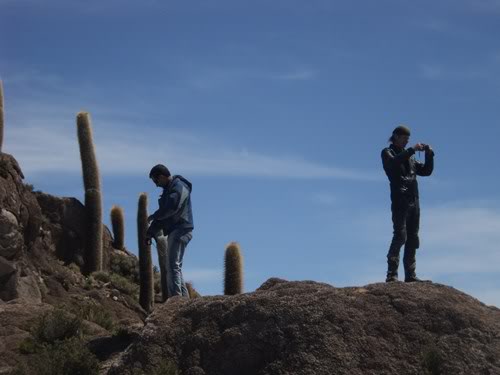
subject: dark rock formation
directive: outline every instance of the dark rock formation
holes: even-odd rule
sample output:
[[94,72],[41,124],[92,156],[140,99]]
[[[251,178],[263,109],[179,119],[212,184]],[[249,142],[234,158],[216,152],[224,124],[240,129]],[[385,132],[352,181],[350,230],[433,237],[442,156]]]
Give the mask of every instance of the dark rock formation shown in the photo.
[[[112,283],[84,277],[80,271],[83,264],[86,235],[85,228],[85,208],[76,198],[61,198],[38,192],[32,192],[32,186],[23,183],[24,176],[16,160],[10,155],[0,152],[0,374],[9,372],[17,363],[26,361],[19,349],[20,342],[30,336],[30,324],[45,311],[49,310],[56,306],[78,313],[85,310],[90,305],[99,307],[94,311],[105,311],[115,328],[142,327],[145,313],[140,307],[135,297],[118,291],[113,287]],[[134,260],[128,263],[138,262],[128,252],[115,250],[112,246],[113,239],[109,230],[103,226],[103,263],[107,269],[112,255]],[[102,337],[111,336],[111,331],[85,320],[86,327],[95,326],[93,339],[98,341]],[[88,319],[92,319],[91,312]]]
[[112,369],[109,374],[130,374],[133,368],[141,367],[146,373],[168,358],[178,365],[181,374],[253,375],[276,374],[360,374],[500,374],[500,310],[486,306],[473,298],[450,287],[429,283],[406,283],[374,284],[359,288],[336,288],[329,285],[310,281],[290,282],[278,279],[270,279],[255,292],[236,296],[219,296],[190,299],[176,297],[159,306],[147,320],[147,324],[141,336]]

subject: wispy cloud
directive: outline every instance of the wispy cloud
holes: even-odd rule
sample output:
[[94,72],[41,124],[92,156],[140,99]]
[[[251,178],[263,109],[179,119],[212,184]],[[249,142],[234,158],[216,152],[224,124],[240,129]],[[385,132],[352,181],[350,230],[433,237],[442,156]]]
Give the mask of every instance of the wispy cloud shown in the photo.
[[[483,289],[484,279],[488,279],[499,272],[500,256],[498,245],[500,241],[500,206],[498,202],[487,202],[479,200],[472,202],[453,203],[430,207],[423,205],[421,215],[421,226],[420,231],[421,247],[417,252],[418,271],[421,276],[428,277],[434,280],[447,280],[451,278],[458,283],[464,291],[470,293],[484,302],[500,306],[500,285],[496,288],[490,287],[486,293]],[[392,233],[390,214],[389,210],[383,212],[368,214],[354,223],[364,233],[364,237],[370,239],[372,245],[388,247]]]
[[[140,125],[149,122],[138,113],[133,113],[134,123],[126,119],[126,110],[113,110],[98,104],[92,104],[93,125],[97,156],[103,173],[127,175],[142,174],[151,167],[152,163],[163,162],[184,173],[199,175],[213,175],[311,179],[317,178],[375,181],[382,179],[378,171],[364,171],[342,166],[331,166],[305,159],[300,155],[289,155],[282,153],[266,154],[249,148],[243,143],[237,147],[238,140],[222,140],[173,128],[165,128],[159,123],[150,122],[148,126]],[[76,113],[80,108],[76,105],[72,95],[65,92],[63,98],[61,93],[24,100],[17,98],[13,106],[7,108],[8,121],[5,130],[5,151],[16,155],[26,173],[60,172],[79,173],[80,167],[75,120]],[[75,96],[81,98],[81,90],[75,90]],[[83,97],[93,97],[89,92]]]
[[492,73],[485,66],[481,67],[471,67],[461,68],[446,66],[443,64],[425,63],[418,66],[419,73],[422,78],[430,80],[463,80],[484,79],[489,77]]
[[280,80],[291,81],[304,81],[313,79],[317,77],[317,71],[310,69],[297,69],[297,70],[282,74],[278,74],[273,77]]
[[335,205],[338,201],[338,197],[336,195],[326,192],[318,192],[311,195],[311,200],[315,203],[324,206],[331,206]]

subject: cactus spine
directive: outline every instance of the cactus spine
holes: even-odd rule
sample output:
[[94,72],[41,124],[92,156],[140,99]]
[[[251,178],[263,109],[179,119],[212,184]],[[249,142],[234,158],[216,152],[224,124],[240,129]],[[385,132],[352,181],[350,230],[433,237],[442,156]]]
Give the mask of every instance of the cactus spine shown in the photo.
[[151,254],[151,246],[146,244],[146,235],[148,227],[148,214],[147,210],[148,198],[146,193],[141,193],[139,198],[137,219],[138,235],[139,261],[139,269],[140,287],[139,304],[148,312],[152,311],[154,300],[154,289],[153,268]]
[[87,234],[85,254],[86,272],[89,273],[102,270],[103,245],[102,204],[100,177],[95,152],[90,117],[89,113],[81,112],[77,114],[77,129],[85,192],[85,204],[87,219]]
[[234,295],[243,293],[243,260],[240,247],[237,242],[232,242],[227,245],[225,253],[224,276],[224,295]]
[[4,130],[4,101],[3,88],[3,84],[1,80],[0,81],[0,154],[2,151],[3,142]]
[[124,248],[124,235],[125,231],[124,220],[124,213],[123,209],[119,206],[112,206],[110,217],[111,215],[111,221],[114,238],[113,248],[123,250]]

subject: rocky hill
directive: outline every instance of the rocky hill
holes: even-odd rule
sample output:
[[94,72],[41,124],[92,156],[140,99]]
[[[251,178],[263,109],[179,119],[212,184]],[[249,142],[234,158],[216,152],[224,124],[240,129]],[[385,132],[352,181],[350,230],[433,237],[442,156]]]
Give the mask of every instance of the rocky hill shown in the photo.
[[110,374],[131,374],[140,369],[148,373],[160,368],[175,368],[182,374],[191,375],[214,374],[220,375],[323,374],[455,374],[500,374],[500,310],[486,306],[475,299],[450,287],[429,283],[384,283],[368,285],[364,287],[339,288],[311,281],[293,282],[271,278],[255,292],[236,296],[217,296],[188,300],[177,297],[158,307],[148,319],[145,328],[139,337],[114,366]]
[[23,183],[24,176],[18,163],[11,155],[0,153],[0,374],[9,372],[18,364],[29,360],[31,352],[23,353],[20,347],[24,341],[33,335],[33,328],[39,318],[55,310],[63,310],[81,318],[86,328],[86,342],[90,343],[112,335],[114,331],[141,328],[146,314],[137,302],[137,258],[125,251],[113,249],[111,232],[105,227],[103,242],[105,272],[84,276],[81,271],[83,264],[83,253],[85,246],[85,211],[83,205],[74,198],[61,198],[38,192],[33,192],[33,187]]
[[61,198],[35,191],[24,183],[21,168],[12,156],[0,153],[0,374],[182,374],[186,375],[347,374],[500,374],[500,311],[448,286],[430,283],[381,283],[361,287],[339,288],[311,281],[293,282],[271,278],[254,292],[232,296],[213,296],[190,299],[176,297],[157,305],[149,317],[138,304],[137,259],[126,251],[114,250],[111,232],[104,227],[104,272],[82,274],[85,244],[85,208],[75,198]]

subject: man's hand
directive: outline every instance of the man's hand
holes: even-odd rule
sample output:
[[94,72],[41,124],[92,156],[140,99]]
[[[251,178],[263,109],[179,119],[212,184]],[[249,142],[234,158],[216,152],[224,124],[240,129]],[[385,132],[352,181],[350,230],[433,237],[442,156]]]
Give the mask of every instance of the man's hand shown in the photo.
[[429,145],[425,145],[425,152],[426,154],[433,155],[434,153],[434,152],[431,146]]
[[421,143],[418,143],[414,145],[413,148],[416,151],[424,151],[425,147],[425,145]]

